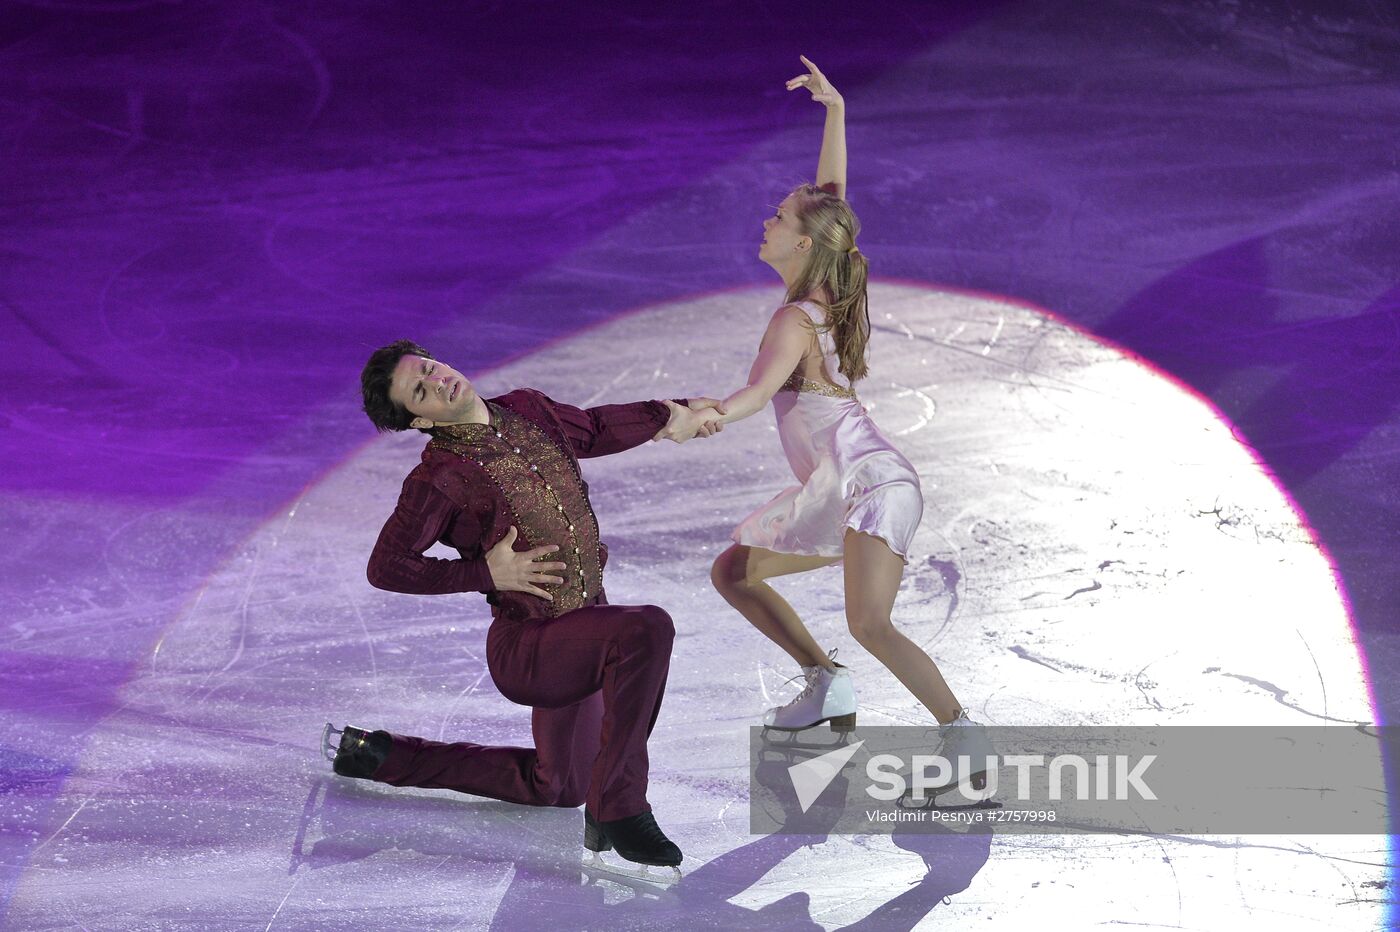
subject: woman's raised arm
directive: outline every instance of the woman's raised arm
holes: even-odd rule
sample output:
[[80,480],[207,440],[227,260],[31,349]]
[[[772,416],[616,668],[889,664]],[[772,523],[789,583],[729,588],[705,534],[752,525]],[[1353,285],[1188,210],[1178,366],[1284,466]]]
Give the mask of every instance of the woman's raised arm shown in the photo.
[[812,99],[826,106],[826,118],[817,172],[816,185],[842,199],[846,198],[847,154],[845,132],[844,99],[815,64],[802,55],[800,59],[810,73],[792,78],[787,83],[787,90],[805,88],[811,93]]

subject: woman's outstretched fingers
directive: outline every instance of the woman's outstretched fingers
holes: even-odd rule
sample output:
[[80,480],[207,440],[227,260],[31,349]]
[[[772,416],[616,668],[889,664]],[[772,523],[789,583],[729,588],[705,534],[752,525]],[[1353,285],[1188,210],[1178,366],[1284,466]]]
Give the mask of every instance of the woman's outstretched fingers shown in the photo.
[[829,107],[836,106],[840,103],[841,98],[822,72],[816,65],[804,56],[799,57],[809,70],[808,74],[794,77],[787,82],[787,87],[789,91],[801,88],[807,89],[812,94],[812,99]]
[[809,73],[792,78],[787,81],[787,89],[792,90],[802,86],[807,86],[812,89],[819,90],[823,79],[822,74],[812,62],[804,56],[800,56],[800,61],[809,68]]

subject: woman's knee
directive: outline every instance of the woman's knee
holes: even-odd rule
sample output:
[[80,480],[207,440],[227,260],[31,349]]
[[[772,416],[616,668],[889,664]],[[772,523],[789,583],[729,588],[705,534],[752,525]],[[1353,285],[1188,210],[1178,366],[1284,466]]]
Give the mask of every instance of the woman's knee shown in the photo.
[[743,585],[743,560],[739,560],[734,547],[730,547],[714,559],[714,563],[710,565],[710,584],[721,592],[728,592]]
[[711,567],[711,580],[714,587],[722,593],[739,589],[746,585],[747,557],[743,548],[736,545],[727,549],[716,558]]
[[849,631],[855,640],[863,646],[881,643],[895,634],[891,620],[887,615],[869,614],[858,614],[848,613],[847,619]]

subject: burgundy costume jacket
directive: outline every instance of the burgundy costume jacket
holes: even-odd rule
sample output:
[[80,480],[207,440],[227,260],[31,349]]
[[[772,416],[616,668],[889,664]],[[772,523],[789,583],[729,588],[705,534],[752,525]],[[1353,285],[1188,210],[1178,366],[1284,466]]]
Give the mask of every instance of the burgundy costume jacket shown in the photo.
[[[455,425],[435,430],[419,464],[407,475],[396,508],[380,532],[366,571],[372,586],[399,592],[429,594],[477,591],[486,593],[495,617],[513,620],[555,616],[587,605],[606,604],[601,577],[607,557],[577,459],[620,452],[650,440],[669,421],[669,409],[659,400],[581,409],[561,404],[532,389],[520,389],[486,401],[491,423]],[[552,593],[553,602],[522,592],[496,592],[484,556],[513,526],[517,527],[516,551],[552,544],[561,548],[540,561],[567,563],[563,584],[540,586]],[[457,550],[461,559],[440,559],[423,555],[437,541]]]

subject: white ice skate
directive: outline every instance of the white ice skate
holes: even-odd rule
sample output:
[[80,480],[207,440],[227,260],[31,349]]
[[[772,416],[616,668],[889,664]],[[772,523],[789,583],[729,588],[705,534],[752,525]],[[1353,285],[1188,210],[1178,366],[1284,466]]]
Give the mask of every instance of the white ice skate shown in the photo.
[[[769,730],[780,732],[797,732],[826,722],[835,732],[849,732],[855,728],[857,707],[855,692],[849,670],[837,663],[834,669],[816,665],[802,667],[806,683],[798,696],[785,705],[768,710],[764,718],[765,737]],[[834,648],[828,656],[834,663],[837,652]]]
[[[972,720],[963,709],[954,722],[939,727],[940,745],[937,754],[951,765],[951,771],[938,786],[914,788],[910,780],[910,788],[898,802],[902,808],[960,809],[969,808],[1000,808],[1001,804],[989,798],[982,798],[988,772],[996,771],[998,758],[985,726]],[[953,791],[960,788],[963,792],[949,796]],[[945,803],[940,797],[955,801]]]

